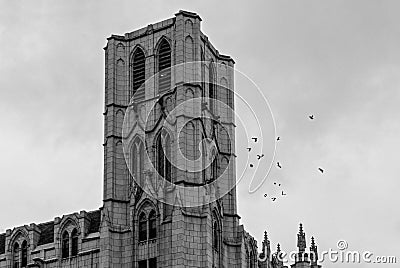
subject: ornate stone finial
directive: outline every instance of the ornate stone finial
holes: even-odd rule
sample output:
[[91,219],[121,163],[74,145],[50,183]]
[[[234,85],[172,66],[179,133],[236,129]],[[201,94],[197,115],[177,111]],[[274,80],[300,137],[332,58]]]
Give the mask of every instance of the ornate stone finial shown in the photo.
[[268,236],[267,231],[264,231],[264,241],[266,242],[268,240]]
[[299,230],[299,234],[303,234],[303,228],[302,223],[300,223]]
[[314,237],[311,237],[311,248],[314,248],[315,246],[315,242]]
[[315,243],[314,237],[311,238],[310,254],[311,264],[313,265],[317,265],[318,257],[318,251],[317,247]]
[[300,254],[301,253],[305,252],[306,246],[305,233],[304,233],[302,224],[300,223],[299,231],[297,244]]
[[279,253],[281,250],[279,242],[277,245],[277,252]]

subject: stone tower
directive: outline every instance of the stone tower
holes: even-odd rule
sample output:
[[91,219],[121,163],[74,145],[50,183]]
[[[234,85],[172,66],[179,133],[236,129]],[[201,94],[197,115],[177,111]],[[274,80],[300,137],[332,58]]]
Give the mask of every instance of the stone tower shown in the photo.
[[[256,241],[239,223],[240,218],[237,213],[235,159],[234,84],[233,60],[228,56],[220,54],[213,46],[200,28],[201,18],[195,13],[180,11],[174,17],[126,34],[122,36],[116,35],[109,36],[105,51],[104,171],[104,188],[103,205],[100,209],[88,212],[83,211],[63,215],[45,223],[18,226],[0,234],[0,268],[19,267],[58,268],[85,267],[97,268],[102,267],[153,268],[157,267],[258,268],[285,268],[284,255],[279,244],[275,253],[271,253],[271,244],[265,231],[262,252],[258,254]],[[292,268],[319,268],[317,245],[312,237],[310,251],[306,252],[305,233],[300,225],[297,244],[299,250]]]
[[[105,50],[105,76],[104,205],[102,210],[101,245],[103,267],[226,267],[241,265],[244,227],[239,226],[236,204],[234,142],[233,68],[234,62],[231,57],[219,53],[200,29],[201,18],[195,13],[180,11],[172,18],[121,36],[113,35],[109,38]],[[252,263],[256,263],[257,254],[256,243],[251,243]]]

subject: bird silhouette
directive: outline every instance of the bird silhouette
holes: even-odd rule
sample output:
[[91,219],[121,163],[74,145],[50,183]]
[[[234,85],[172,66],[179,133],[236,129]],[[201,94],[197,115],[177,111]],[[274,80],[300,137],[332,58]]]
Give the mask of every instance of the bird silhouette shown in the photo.
[[265,155],[263,154],[261,155],[257,155],[257,159],[259,160],[260,159]]
[[249,153],[251,150],[251,148],[249,147],[247,149]]
[[277,166],[280,168],[282,168],[279,162],[277,162]]
[[269,195],[265,194],[264,193],[264,197],[267,197]]
[[252,139],[255,141],[253,142],[257,142],[257,137],[252,137]]
[[250,167],[253,167],[253,164],[250,164]]
[[277,199],[274,197],[271,198],[273,202],[274,201]]
[[324,170],[322,168],[318,168],[318,170],[322,173],[324,173]]
[[314,115],[309,115],[309,117],[312,121],[314,119]]
[[286,192],[285,194],[283,190],[282,192],[282,196],[286,195]]
[[280,139],[279,135],[277,138],[277,141],[281,140]]

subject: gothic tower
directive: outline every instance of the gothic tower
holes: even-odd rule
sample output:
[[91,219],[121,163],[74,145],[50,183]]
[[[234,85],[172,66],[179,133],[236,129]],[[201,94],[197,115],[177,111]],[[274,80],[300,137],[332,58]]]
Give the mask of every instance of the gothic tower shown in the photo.
[[[284,255],[279,244],[275,253],[271,253],[271,244],[265,231],[262,252],[258,255],[257,242],[239,223],[236,198],[234,94],[234,62],[231,57],[221,54],[213,46],[200,27],[201,19],[197,14],[180,10],[174,17],[123,35],[109,36],[105,51],[104,169],[103,205],[99,210],[67,214],[44,223],[19,226],[0,234],[0,268],[19,267],[37,267],[146,268],[196,267],[213,268],[285,268]],[[312,237],[310,249],[306,253],[306,237],[301,224],[297,241],[298,250],[295,261],[290,268],[319,268],[318,249]]]
[[[201,18],[195,13],[180,11],[172,18],[121,36],[115,35],[109,36],[105,51],[105,70],[104,205],[102,209],[101,246],[103,267],[235,267],[241,264],[243,242],[243,227],[239,225],[236,205],[235,172],[235,145],[233,103],[233,71],[234,61],[228,56],[220,54],[200,30]],[[256,243],[252,244],[251,252],[256,260]]]

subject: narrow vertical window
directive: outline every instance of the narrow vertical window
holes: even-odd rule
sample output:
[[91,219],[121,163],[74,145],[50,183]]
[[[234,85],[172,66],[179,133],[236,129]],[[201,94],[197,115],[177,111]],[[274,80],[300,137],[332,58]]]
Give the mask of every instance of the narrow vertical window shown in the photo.
[[132,164],[131,169],[133,173],[134,178],[137,182],[139,181],[138,174],[138,160],[139,162],[138,151],[137,145],[136,142],[133,146],[132,151]]
[[212,155],[213,159],[212,158],[211,169],[211,180],[213,181],[217,179],[218,177],[218,155],[216,151],[214,151]]
[[218,252],[219,250],[219,230],[217,221],[214,221],[213,226],[213,246],[214,250]]
[[139,218],[139,241],[146,241],[147,239],[147,221],[146,216],[144,212],[142,212]]
[[139,147],[139,161],[138,166],[139,168],[137,174],[138,172],[138,176],[140,184],[140,185],[144,185],[143,177],[144,163],[144,146],[142,142],[140,142]]
[[169,90],[171,85],[171,49],[169,44],[165,39],[163,40],[162,40],[158,49],[158,77],[159,89],[159,93],[162,93]]
[[171,143],[169,135],[167,134],[165,138],[165,154],[164,158],[165,166],[165,179],[171,183],[172,177],[171,171],[172,173],[170,160],[171,156]]
[[157,138],[157,143],[156,147],[157,149],[157,170],[160,176],[163,177],[164,177],[165,173],[164,172],[164,153],[162,141],[161,133],[160,133]]
[[149,215],[149,239],[151,239],[156,238],[157,234],[156,223],[156,214],[154,210],[152,210]]
[[19,244],[17,243],[15,243],[13,249],[13,268],[19,268],[19,255],[20,251]]
[[115,76],[116,90],[116,99],[119,103],[124,102],[126,97],[124,93],[125,89],[125,63],[122,59],[118,59],[116,63],[116,72]]
[[[205,93],[205,65],[204,61],[205,63],[205,58],[203,49],[201,46],[201,78],[202,94],[202,99],[203,97],[204,98],[206,94]],[[201,100],[204,101],[203,99]]]
[[212,61],[209,65],[209,93],[208,95],[210,103],[209,104],[209,109],[213,114],[214,112],[214,99],[216,98],[215,94],[214,83],[214,71],[213,64]]
[[144,160],[144,148],[143,144],[140,140],[137,142],[135,142],[132,148],[132,164],[131,169],[133,173],[134,178],[136,182],[143,186],[143,180]]
[[27,267],[27,243],[25,240],[22,244],[21,251],[21,267]]
[[[204,142],[202,142],[202,153],[201,151],[202,159],[202,177],[203,183],[206,183],[207,181],[207,169],[206,156],[207,158],[206,151],[207,153],[206,143]],[[203,131],[202,133],[201,140],[205,140],[205,137]]]
[[171,140],[169,134],[164,131],[163,131],[157,136],[156,143],[156,149],[157,155],[156,153],[157,161],[157,171],[159,175],[168,181],[171,182],[172,178],[172,166],[170,161],[171,157]]
[[[131,91],[131,95],[130,97],[134,96],[137,91],[142,85],[145,81],[145,55],[144,53],[140,48],[136,49],[131,59],[131,87],[132,87]],[[145,87],[141,87],[141,92],[143,89],[143,94],[142,92],[139,94],[144,96],[144,88]]]
[[78,233],[76,229],[74,229],[71,234],[71,256],[77,256],[78,252]]
[[63,235],[62,236],[62,258],[68,258],[69,256],[69,235],[67,231],[64,231]]

